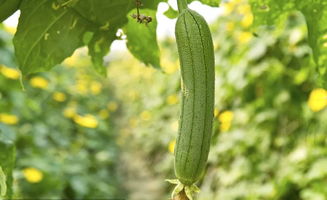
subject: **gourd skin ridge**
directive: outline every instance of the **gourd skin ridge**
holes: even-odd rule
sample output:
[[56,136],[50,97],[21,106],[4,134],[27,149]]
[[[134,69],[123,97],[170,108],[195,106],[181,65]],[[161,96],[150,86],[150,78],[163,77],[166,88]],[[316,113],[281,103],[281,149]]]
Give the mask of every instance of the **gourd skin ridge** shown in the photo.
[[209,28],[203,17],[194,11],[186,8],[179,16],[176,25],[175,31],[177,44],[181,67],[182,83],[182,100],[179,130],[175,151],[175,175],[184,185],[191,185],[199,179],[205,167],[209,151],[212,128],[214,101],[214,55],[213,44]]

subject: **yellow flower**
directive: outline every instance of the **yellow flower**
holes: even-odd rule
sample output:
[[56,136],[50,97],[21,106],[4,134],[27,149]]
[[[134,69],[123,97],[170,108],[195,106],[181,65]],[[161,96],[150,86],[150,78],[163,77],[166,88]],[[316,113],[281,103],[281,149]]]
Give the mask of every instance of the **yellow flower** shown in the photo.
[[218,120],[219,120],[221,124],[220,125],[220,130],[223,132],[228,131],[230,129],[232,120],[233,120],[234,114],[232,111],[225,111],[219,115]]
[[91,83],[90,89],[93,95],[96,95],[100,93],[102,89],[102,85],[98,82],[94,81]]
[[74,107],[68,107],[63,111],[63,115],[67,118],[73,118],[76,114],[76,108]]
[[78,80],[76,86],[75,86],[78,93],[83,95],[87,94],[88,90],[87,83],[85,80]]
[[170,153],[174,153],[175,146],[176,144],[176,140],[173,140],[169,142],[168,149]]
[[99,111],[99,116],[103,119],[107,119],[109,116],[109,112],[107,111],[109,110],[103,109]]
[[37,77],[33,77],[30,81],[30,84],[34,87],[36,88],[45,89],[47,88],[49,84],[48,80],[44,79],[43,77],[35,76]]
[[178,72],[179,66],[178,62],[175,62],[175,63],[168,60],[163,60],[163,64],[162,65],[164,72],[168,74],[172,74],[176,72],[177,70]]
[[96,128],[98,126],[98,122],[96,118],[92,115],[90,115],[88,114],[83,116],[79,115],[75,115],[73,119],[74,119],[74,122],[81,126],[89,128]]
[[216,107],[214,110],[214,117],[217,117],[219,113],[219,111]]
[[12,68],[7,67],[2,65],[0,65],[0,72],[6,77],[10,79],[19,79],[20,75],[20,74],[19,70]]
[[11,114],[1,113],[0,114],[0,122],[5,123],[3,124],[13,125],[17,124],[19,120],[17,116]]
[[219,121],[223,123],[224,122],[231,122],[233,120],[234,114],[232,111],[224,111],[224,112],[220,114],[219,119]]
[[237,38],[240,43],[243,44],[248,43],[252,38],[252,34],[249,32],[242,32],[238,34],[237,33]]
[[43,177],[43,173],[39,170],[35,168],[26,168],[23,170],[23,174],[26,180],[31,183],[37,183],[41,181],[42,181]]
[[308,102],[308,105],[311,110],[315,112],[317,112],[323,109],[327,106],[327,91],[325,89],[319,88],[318,89],[314,89],[310,94]]
[[244,2],[240,5],[239,5],[237,9],[238,13],[243,14],[241,15],[246,15],[251,13],[251,7],[248,3]]
[[152,117],[150,112],[148,111],[143,111],[140,115],[141,119],[145,121],[147,121],[151,119],[151,117]]
[[64,102],[66,99],[66,95],[64,93],[60,92],[55,92],[53,95],[53,99],[56,101],[60,102]]
[[245,15],[244,15],[243,19],[241,21],[241,25],[245,28],[246,28],[250,27],[253,23],[253,17],[252,13],[250,13]]
[[224,16],[227,16],[231,14],[235,8],[235,2],[231,1],[230,1],[226,3],[223,3],[221,7],[222,7],[223,11],[224,12],[222,12]]
[[166,101],[168,105],[173,105],[178,103],[178,96],[176,95],[171,95],[167,97]]
[[220,126],[220,131],[225,132],[229,130],[231,126],[231,123],[229,122],[223,122],[225,123],[221,123]]
[[108,110],[112,112],[115,112],[118,108],[118,104],[116,102],[112,101],[110,101],[107,105]]

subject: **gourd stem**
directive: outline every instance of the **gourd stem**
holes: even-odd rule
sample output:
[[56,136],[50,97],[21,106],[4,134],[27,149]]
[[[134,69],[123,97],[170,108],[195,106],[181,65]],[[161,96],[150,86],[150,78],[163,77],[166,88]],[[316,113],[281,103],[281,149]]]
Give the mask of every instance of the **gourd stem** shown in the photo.
[[178,8],[178,9],[180,13],[187,8],[187,0],[177,0]]

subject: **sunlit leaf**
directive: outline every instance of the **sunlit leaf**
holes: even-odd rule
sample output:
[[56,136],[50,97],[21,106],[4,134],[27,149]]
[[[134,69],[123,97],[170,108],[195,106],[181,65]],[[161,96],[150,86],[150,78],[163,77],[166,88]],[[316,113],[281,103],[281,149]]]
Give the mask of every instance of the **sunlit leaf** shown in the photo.
[[[157,42],[157,38],[156,33],[157,23],[154,11],[150,10],[142,10],[142,15],[149,16],[153,19],[150,23],[145,22],[141,24],[135,20],[137,19],[129,18],[128,24],[123,28],[127,36],[127,47],[132,54],[146,65],[151,65],[156,68],[160,68],[160,63],[159,48]],[[131,13],[137,13],[134,9]]]
[[66,8],[58,8],[56,4],[52,1],[29,0],[23,2],[21,6],[21,15],[16,34],[14,38],[15,52],[21,69],[24,74],[40,71],[48,70],[60,63],[67,57],[68,57],[73,53],[75,49],[83,45],[82,39],[84,32],[85,32],[93,27],[84,19],[75,13]]

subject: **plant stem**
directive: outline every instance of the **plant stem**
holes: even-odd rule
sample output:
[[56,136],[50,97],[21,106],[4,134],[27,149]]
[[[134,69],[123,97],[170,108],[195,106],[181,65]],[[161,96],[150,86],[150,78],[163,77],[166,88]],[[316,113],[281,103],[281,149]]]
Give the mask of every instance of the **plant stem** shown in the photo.
[[180,13],[187,8],[187,0],[177,0],[178,8],[178,9]]

